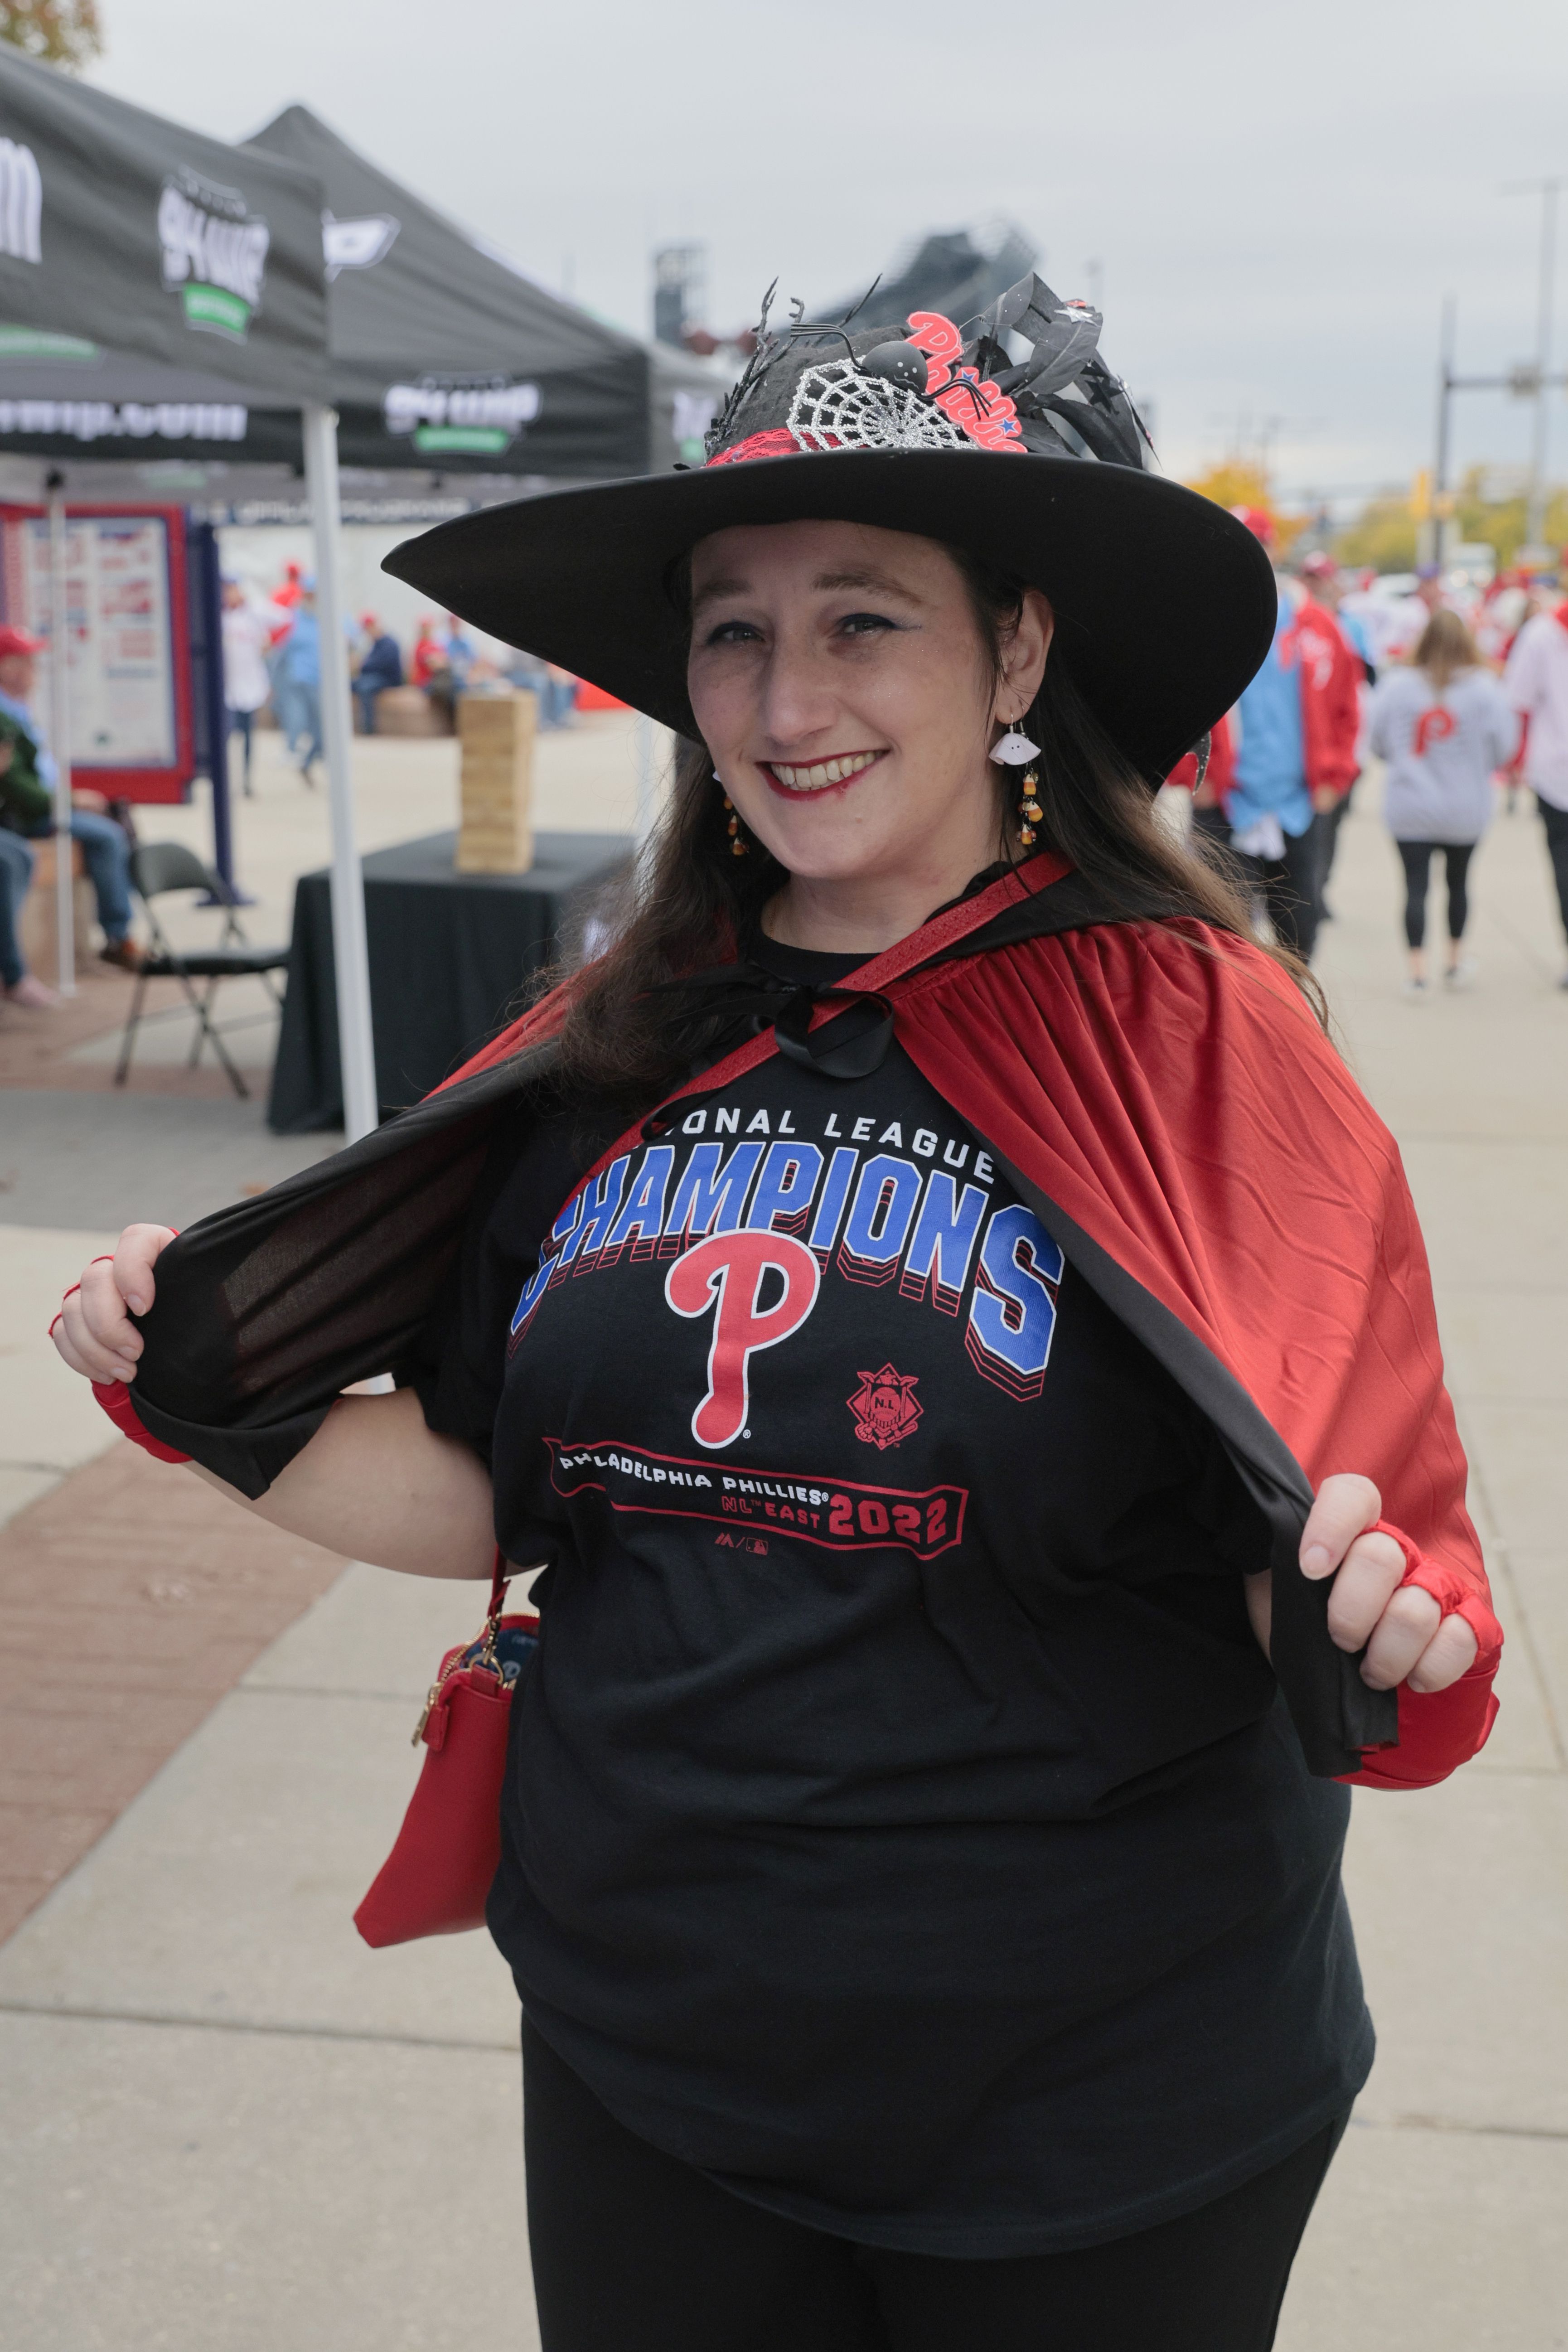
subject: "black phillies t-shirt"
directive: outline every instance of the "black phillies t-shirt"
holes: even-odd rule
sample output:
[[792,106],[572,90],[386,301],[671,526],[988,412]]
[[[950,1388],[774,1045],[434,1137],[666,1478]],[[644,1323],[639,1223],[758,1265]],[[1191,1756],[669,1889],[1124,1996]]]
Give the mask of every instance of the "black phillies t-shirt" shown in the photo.
[[[512,1561],[545,1560],[542,1644],[515,1717],[491,1926],[538,2027],[627,2126],[758,2201],[863,2240],[970,2256],[1026,2252],[1128,2232],[1204,2201],[1283,2155],[1350,2102],[1370,2062],[1368,2032],[1337,1880],[1348,1793],[1308,1779],[1246,1618],[1240,1574],[1266,1565],[1267,1536],[1204,1418],[1075,1272],[973,1136],[895,1046],[875,1076],[845,1084],[774,1055],[734,1085],[676,1106],[668,1130],[576,1181],[600,1142],[565,1116],[521,1151],[500,1140],[420,1383],[432,1425],[468,1436],[493,1464],[498,1538]],[[791,977],[823,961],[767,950]]]

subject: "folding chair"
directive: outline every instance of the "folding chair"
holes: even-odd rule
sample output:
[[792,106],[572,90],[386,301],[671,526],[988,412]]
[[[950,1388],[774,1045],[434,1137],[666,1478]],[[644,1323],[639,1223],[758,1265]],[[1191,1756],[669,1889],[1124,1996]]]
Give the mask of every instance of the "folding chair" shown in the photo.
[[[221,878],[182,844],[160,843],[137,846],[130,856],[130,878],[145,911],[152,936],[152,948],[138,973],[113,1083],[123,1087],[128,1076],[148,982],[168,977],[178,981],[197,1024],[187,1066],[196,1067],[204,1042],[209,1042],[238,1096],[248,1099],[249,1090],[211,1016],[217,988],[226,978],[258,977],[279,1010],[283,1000],[270,975],[289,964],[289,948],[258,948],[248,944],[238,920],[232,894]],[[157,898],[182,889],[205,893],[206,903],[223,911],[224,922],[216,947],[187,952],[176,949],[163,928],[153,902]],[[200,994],[195,984],[199,980],[207,983]]]

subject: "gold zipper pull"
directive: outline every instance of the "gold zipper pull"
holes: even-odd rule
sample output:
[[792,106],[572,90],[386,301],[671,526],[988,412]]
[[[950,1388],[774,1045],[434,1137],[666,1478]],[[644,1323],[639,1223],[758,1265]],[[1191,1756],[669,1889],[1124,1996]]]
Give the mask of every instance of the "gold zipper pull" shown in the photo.
[[417,1746],[421,1742],[432,1711],[440,1696],[441,1685],[437,1683],[431,1685],[417,1721],[411,1744]]

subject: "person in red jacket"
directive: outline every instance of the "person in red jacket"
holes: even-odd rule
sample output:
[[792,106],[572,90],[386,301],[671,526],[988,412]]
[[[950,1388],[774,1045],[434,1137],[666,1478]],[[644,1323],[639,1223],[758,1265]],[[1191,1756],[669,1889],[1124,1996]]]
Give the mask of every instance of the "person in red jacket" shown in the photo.
[[1360,773],[1358,750],[1363,721],[1363,697],[1368,668],[1336,616],[1341,594],[1339,569],[1326,553],[1314,551],[1302,562],[1300,575],[1307,595],[1297,614],[1295,633],[1300,664],[1304,745],[1308,782],[1319,826],[1319,916],[1328,917],[1325,894],[1337,846],[1338,835]]
[[[64,1304],[57,1341],[127,1433],[276,1524],[409,1573],[487,1578],[494,1559],[544,1562],[539,1650],[514,1702],[489,1925],[522,1995],[531,2266],[544,2352],[709,2348],[1268,2352],[1297,2242],[1373,2053],[1338,1872],[1352,1780],[1397,1790],[1441,1780],[1485,1739],[1498,1651],[1416,1223],[1396,1150],[1330,1042],[1300,966],[1252,940],[1247,906],[1157,824],[1153,787],[1237,699],[1276,633],[1275,580],[1247,530],[1145,467],[1139,420],[1098,352],[1099,315],[1026,278],[969,338],[934,312],[852,335],[801,322],[762,339],[696,469],[489,508],[397,551],[395,572],[489,633],[631,700],[684,738],[665,817],[609,941],[435,1095],[341,1155],[184,1234],[137,1226]],[[395,1394],[341,1393],[390,1370]]]

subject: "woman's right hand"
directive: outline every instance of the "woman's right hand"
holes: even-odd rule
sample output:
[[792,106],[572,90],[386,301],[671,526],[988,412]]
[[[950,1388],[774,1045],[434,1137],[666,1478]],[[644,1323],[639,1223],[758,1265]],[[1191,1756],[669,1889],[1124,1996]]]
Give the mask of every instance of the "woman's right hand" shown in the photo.
[[112,1256],[95,1259],[66,1295],[50,1330],[56,1349],[71,1370],[96,1382],[132,1381],[144,1342],[130,1319],[130,1311],[144,1315],[153,1306],[155,1291],[153,1267],[163,1250],[176,1236],[173,1229],[146,1223],[127,1226]]
[[[389,1394],[339,1396],[312,1436],[258,1498],[248,1497],[195,1461],[194,1473],[262,1519],[332,1550],[400,1571],[440,1578],[488,1579],[495,1551],[494,1507],[489,1471],[469,1445],[428,1429],[416,1392],[408,1387]],[[124,1230],[113,1256],[95,1260],[68,1293],[50,1329],[57,1349],[69,1368],[98,1383],[132,1382],[145,1344],[129,1317],[146,1313],[154,1301],[156,1261],[176,1234],[162,1225],[136,1224]]]

